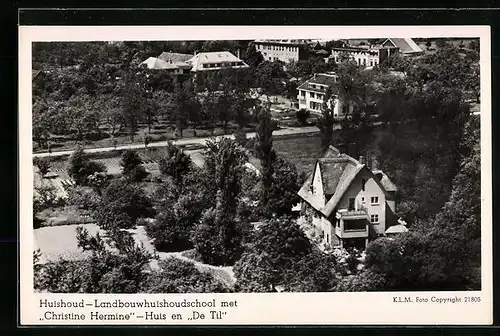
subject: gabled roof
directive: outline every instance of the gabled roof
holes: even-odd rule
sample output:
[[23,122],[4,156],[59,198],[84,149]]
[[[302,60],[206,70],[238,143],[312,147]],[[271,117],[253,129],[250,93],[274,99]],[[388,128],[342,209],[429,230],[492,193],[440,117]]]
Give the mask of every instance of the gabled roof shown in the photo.
[[382,45],[386,45],[387,42],[389,42],[395,47],[399,48],[402,53],[404,54],[419,53],[423,51],[411,38],[388,38],[387,40],[382,43]]
[[409,231],[407,227],[401,224],[400,224],[389,227],[385,232],[386,234],[397,233],[402,233],[407,232]]
[[[333,212],[349,187],[361,171],[365,171],[372,175],[375,181],[384,192],[392,191],[395,187],[385,174],[381,173],[388,179],[379,180],[372,171],[368,169],[366,165],[361,163],[357,160],[344,153],[340,153],[339,150],[331,145],[323,157],[317,160],[314,171],[310,174],[298,193],[301,198],[307,202],[314,208],[328,218]],[[310,187],[318,165],[320,170],[323,183],[323,188],[325,197],[331,197],[325,200],[327,204],[323,205],[318,198],[310,193]],[[391,189],[387,191],[384,184]]]
[[299,85],[297,89],[299,89],[317,92],[326,92],[326,90],[319,89],[315,89],[311,88],[309,84],[311,84],[326,85],[335,89],[336,85],[335,79],[332,74],[315,74],[314,76],[306,81],[300,85]]
[[249,66],[240,59],[231,53],[227,51],[222,51],[218,52],[204,52],[197,54],[187,61],[192,65],[192,71],[208,70],[207,68],[203,68],[203,64],[209,63],[213,64],[214,63],[220,63],[224,64],[225,63],[241,62],[244,64],[240,66],[233,66],[234,68],[247,67]]
[[385,190],[390,192],[397,191],[397,187],[396,186],[384,172],[380,170],[374,170],[373,172],[376,176],[380,174],[381,179],[379,180],[381,185],[385,188]]

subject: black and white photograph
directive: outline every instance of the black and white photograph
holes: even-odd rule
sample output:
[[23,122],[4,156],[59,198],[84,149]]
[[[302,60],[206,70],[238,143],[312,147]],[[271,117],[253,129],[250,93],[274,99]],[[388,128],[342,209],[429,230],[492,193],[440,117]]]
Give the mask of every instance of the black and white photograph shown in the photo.
[[360,39],[321,40],[283,39],[182,41],[36,42],[32,46],[33,172],[34,289],[58,293],[133,293],[280,292],[480,290],[480,107],[479,38],[369,38]]
[[292,293],[396,293],[399,301],[414,302],[420,298],[405,293],[435,292],[434,301],[452,292],[480,293],[484,288],[484,232],[492,224],[482,218],[482,125],[484,113],[480,55],[483,40],[474,36],[402,34],[387,29],[385,35],[320,34],[315,38],[263,36],[250,39],[122,39],[31,42],[31,122],[32,202],[32,289],[34,294],[270,294],[276,297]]

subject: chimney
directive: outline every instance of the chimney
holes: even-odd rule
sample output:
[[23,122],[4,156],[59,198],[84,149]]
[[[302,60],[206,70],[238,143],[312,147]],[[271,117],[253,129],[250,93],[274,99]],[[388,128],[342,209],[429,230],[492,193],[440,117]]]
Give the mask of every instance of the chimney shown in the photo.
[[379,170],[379,163],[376,157],[374,156],[372,156],[372,165],[371,169],[374,171]]
[[365,157],[363,156],[359,156],[359,160],[358,160],[360,164],[366,164],[365,159]]
[[371,170],[373,166],[373,156],[368,154],[367,157],[366,164],[367,168]]
[[237,52],[237,58],[240,59],[240,50],[238,47]]
[[194,52],[194,56],[196,56],[198,52],[196,49]]

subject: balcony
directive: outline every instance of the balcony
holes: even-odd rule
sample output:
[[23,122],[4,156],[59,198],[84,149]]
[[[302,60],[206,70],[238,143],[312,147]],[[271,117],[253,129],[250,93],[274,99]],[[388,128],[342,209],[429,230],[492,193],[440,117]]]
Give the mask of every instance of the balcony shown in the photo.
[[354,209],[350,210],[346,209],[341,209],[338,211],[338,215],[339,213],[341,219],[346,220],[366,219],[368,220],[369,218],[367,210],[364,206],[359,206]]
[[335,232],[338,237],[343,238],[364,238],[368,237],[369,232],[368,228],[369,222],[366,218],[362,219],[352,219],[346,220],[340,219],[340,226],[335,227]]

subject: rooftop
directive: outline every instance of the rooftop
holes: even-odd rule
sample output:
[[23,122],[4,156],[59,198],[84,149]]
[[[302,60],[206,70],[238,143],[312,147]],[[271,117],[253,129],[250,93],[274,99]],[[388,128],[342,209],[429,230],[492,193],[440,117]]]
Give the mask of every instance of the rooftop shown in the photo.
[[419,53],[423,51],[411,38],[389,38],[381,44],[385,46],[389,43],[396,47],[400,49],[402,53],[406,54],[413,53]]
[[172,63],[177,62],[185,62],[192,58],[195,55],[189,54],[178,53],[168,52],[163,52],[157,57],[160,59],[164,61],[169,62],[171,61]]
[[[384,191],[395,191],[396,187],[384,173],[378,170],[371,172],[366,165],[346,154],[340,152],[337,148],[330,146],[322,158],[318,159],[313,172],[309,176],[298,193],[301,198],[307,202],[314,208],[327,217],[335,210],[342,197],[358,174],[361,170],[366,170],[372,173],[375,180]],[[310,187],[317,167],[319,165],[325,198],[325,205],[319,202],[318,198],[310,193]]]
[[324,92],[325,90],[318,89],[314,89],[310,87],[310,84],[326,85],[330,87],[333,87],[336,83],[336,76],[333,74],[326,73],[322,74],[316,74],[311,78],[306,81],[300,85],[297,89],[310,90],[308,91]]
[[197,54],[187,61],[192,64],[192,71],[207,70],[203,68],[203,64],[210,63],[226,63],[241,62],[244,64],[239,66],[234,67],[247,67],[249,66],[240,59],[231,53],[227,51],[221,51],[217,52],[204,52]]
[[309,39],[259,39],[254,41],[257,43],[280,44],[285,45],[307,45],[313,41]]

